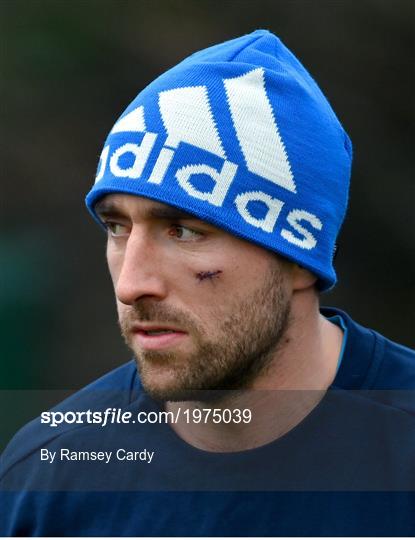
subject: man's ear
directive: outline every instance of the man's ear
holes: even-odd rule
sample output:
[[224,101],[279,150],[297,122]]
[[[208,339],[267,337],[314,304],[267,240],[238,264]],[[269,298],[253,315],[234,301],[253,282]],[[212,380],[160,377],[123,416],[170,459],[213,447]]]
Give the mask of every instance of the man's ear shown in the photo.
[[294,263],[292,269],[291,281],[292,285],[292,291],[300,290],[312,287],[316,284],[318,278],[313,274],[309,271],[299,265]]

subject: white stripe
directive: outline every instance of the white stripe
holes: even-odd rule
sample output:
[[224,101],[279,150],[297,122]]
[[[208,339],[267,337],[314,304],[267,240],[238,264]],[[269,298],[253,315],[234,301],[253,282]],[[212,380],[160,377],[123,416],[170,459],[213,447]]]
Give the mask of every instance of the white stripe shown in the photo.
[[292,192],[297,192],[284,144],[279,133],[270,102],[266,93],[263,68],[258,68],[238,77],[224,80],[224,84],[233,122],[242,152],[245,158],[248,170]]
[[116,123],[110,133],[129,132],[145,132],[146,130],[144,115],[144,110],[143,106],[139,106],[116,122]]
[[226,155],[220,139],[214,119],[211,110],[206,86],[196,86],[194,87],[183,87],[162,92],[159,95],[159,103],[160,111],[168,137],[165,144],[176,149],[181,141],[200,148],[226,159]]

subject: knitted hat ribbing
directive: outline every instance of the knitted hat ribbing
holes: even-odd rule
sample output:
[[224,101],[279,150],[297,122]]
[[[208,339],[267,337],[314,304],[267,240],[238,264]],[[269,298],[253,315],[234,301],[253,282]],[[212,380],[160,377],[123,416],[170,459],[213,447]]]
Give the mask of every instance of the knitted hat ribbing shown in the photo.
[[334,244],[346,210],[352,154],[351,142],[323,94],[306,70],[277,37],[265,30],[258,31],[195,53],[156,79],[135,98],[111,130],[101,155],[95,184],[86,198],[87,207],[95,218],[94,205],[104,195],[117,192],[144,196],[179,208],[234,234],[285,256],[317,274],[321,290],[329,288],[337,281],[332,263]]

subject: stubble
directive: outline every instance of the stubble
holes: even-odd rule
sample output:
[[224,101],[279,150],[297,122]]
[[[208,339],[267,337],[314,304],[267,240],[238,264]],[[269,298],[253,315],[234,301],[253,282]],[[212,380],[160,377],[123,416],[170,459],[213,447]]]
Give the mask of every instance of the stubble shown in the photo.
[[[213,307],[209,315],[216,323],[215,332],[207,335],[202,323],[198,322],[193,316],[149,298],[142,298],[120,317],[121,332],[128,346],[133,350],[143,387],[150,396],[159,401],[212,401],[220,399],[221,394],[249,388],[257,377],[267,370],[276,357],[289,323],[290,306],[284,290],[282,272],[276,263],[271,265],[267,274],[255,290],[241,299],[231,302],[226,314],[218,311]],[[193,339],[194,352],[186,356],[172,351],[143,351],[136,348],[132,341],[131,328],[133,324],[146,321],[157,321],[185,329]],[[168,369],[170,373],[169,382],[161,384],[157,372]]]

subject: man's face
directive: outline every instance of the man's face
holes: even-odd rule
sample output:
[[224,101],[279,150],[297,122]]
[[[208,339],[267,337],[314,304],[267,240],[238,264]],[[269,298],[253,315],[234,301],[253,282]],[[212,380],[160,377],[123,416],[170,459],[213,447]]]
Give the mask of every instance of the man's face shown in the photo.
[[287,284],[290,265],[264,249],[230,235],[224,231],[170,206],[136,196],[114,194],[107,196],[97,204],[96,211],[108,229],[107,259],[115,290],[120,324],[123,336],[135,355],[143,386],[155,399],[166,401],[195,399],[201,392],[248,388],[258,374],[263,372],[280,344],[289,319],[289,296]]

